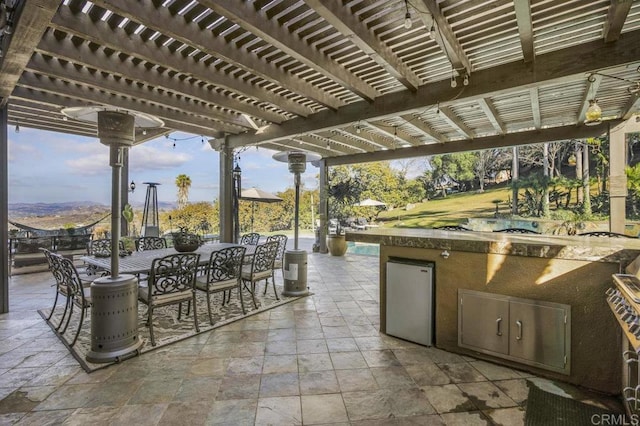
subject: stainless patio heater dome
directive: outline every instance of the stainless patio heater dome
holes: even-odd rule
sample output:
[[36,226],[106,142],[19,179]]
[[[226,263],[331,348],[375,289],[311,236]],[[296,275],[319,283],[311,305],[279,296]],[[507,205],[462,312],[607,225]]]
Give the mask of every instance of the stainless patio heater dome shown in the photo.
[[321,156],[316,153],[305,151],[284,151],[272,155],[275,160],[288,163],[289,171],[294,174],[295,194],[294,225],[294,249],[286,251],[284,255],[284,288],[282,294],[285,296],[304,296],[308,294],[307,279],[307,252],[304,250],[299,250],[298,243],[299,213],[300,183],[300,176],[306,169],[306,163],[320,160]]

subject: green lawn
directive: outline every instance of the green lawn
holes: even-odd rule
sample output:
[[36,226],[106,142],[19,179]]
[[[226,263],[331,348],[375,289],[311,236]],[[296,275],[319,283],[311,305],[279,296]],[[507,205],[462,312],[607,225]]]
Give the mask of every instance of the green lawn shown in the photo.
[[495,200],[501,200],[499,206],[499,213],[506,215],[509,211],[508,201],[511,195],[511,188],[502,187],[489,189],[482,192],[472,191],[452,194],[444,198],[433,199],[423,203],[416,203],[412,209],[399,208],[389,211],[383,211],[378,215],[377,220],[384,227],[432,228],[438,226],[466,223],[466,219],[472,217],[478,217],[493,218],[496,208]]

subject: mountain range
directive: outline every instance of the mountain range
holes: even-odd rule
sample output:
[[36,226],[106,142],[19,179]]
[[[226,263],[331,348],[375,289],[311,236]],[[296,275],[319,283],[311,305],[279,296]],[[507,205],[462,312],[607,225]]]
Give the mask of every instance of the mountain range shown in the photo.
[[[10,221],[37,228],[44,229],[57,229],[65,227],[69,225],[79,226],[89,224],[107,216],[110,212],[110,206],[92,201],[75,201],[73,202],[49,203],[9,203],[8,208],[8,216]],[[173,210],[176,204],[167,202],[158,202],[159,211]],[[137,203],[133,205],[134,210],[142,210],[144,206],[143,203]]]
[[[91,201],[74,201],[72,202],[50,203],[9,203],[8,208],[8,214],[10,218],[19,217],[48,216],[58,216],[68,214],[76,214],[80,213],[89,214],[103,212],[108,213],[111,206]],[[158,210],[170,210],[176,208],[175,203],[158,201]],[[143,203],[133,203],[134,209],[143,209]]]

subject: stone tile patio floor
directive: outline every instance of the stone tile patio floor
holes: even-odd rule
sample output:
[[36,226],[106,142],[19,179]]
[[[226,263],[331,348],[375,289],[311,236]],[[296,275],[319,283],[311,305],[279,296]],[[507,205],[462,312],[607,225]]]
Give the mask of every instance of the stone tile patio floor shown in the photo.
[[378,332],[378,257],[350,255],[339,257],[309,253],[308,283],[313,295],[90,374],[85,373],[35,310],[50,307],[53,299],[52,276],[48,272],[12,276],[10,282],[10,313],[0,315],[0,424],[131,425],[266,424],[281,425],[294,424],[380,425],[395,424],[446,425],[523,424],[527,393],[527,380],[535,381],[538,386],[588,399],[594,397],[576,389],[519,371],[472,358],[414,344]]

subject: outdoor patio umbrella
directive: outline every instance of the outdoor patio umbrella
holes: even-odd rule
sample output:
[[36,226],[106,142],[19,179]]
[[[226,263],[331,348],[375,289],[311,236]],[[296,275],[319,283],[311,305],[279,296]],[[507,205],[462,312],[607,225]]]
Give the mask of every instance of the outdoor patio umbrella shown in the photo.
[[254,232],[254,218],[255,202],[261,202],[270,203],[279,202],[283,201],[283,199],[273,194],[266,191],[261,190],[257,188],[253,187],[248,189],[242,190],[240,199],[252,202],[251,217],[251,232]]

